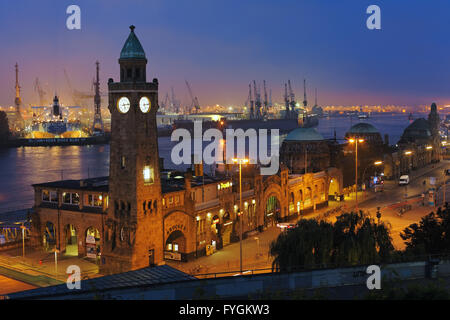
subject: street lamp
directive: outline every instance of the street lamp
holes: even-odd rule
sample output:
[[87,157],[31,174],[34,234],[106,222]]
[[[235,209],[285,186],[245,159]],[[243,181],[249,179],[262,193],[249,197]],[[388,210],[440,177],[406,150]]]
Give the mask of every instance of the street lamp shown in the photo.
[[358,143],[363,143],[364,141],[365,140],[357,137],[354,138],[350,138],[348,141],[351,143],[355,143],[355,199],[356,203],[355,206],[357,212],[358,210],[358,199],[357,195],[358,183]]
[[242,209],[242,164],[246,164],[250,161],[249,160],[244,158],[241,159],[237,158],[233,158],[232,161],[239,164],[239,179],[240,199],[239,211],[238,215],[240,218],[239,224],[240,226],[240,272],[242,275],[242,231],[243,217],[241,217]]
[[25,258],[25,232],[26,226],[25,228],[24,224],[23,222],[20,228],[22,229],[22,250],[23,258]]

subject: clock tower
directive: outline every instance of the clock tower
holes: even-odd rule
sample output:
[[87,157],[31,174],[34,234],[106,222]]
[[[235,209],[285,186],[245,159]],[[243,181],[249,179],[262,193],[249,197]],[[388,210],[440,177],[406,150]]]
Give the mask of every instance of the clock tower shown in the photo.
[[111,117],[110,163],[108,214],[105,219],[105,230],[103,239],[101,273],[108,274],[137,269],[160,263],[163,259],[163,248],[161,192],[156,119],[156,114],[158,107],[158,82],[156,78],[151,82],[146,82],[146,69],[147,59],[141,44],[134,31],[135,27],[130,25],[131,31],[122,49],[119,60],[120,70],[120,82],[114,82],[112,78],[108,80],[109,106]]

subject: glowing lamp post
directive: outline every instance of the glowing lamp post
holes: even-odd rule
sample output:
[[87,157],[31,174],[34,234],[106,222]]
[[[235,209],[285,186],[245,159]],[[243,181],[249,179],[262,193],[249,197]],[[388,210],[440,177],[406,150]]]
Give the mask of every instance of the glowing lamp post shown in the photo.
[[365,140],[357,137],[347,140],[352,144],[355,143],[355,200],[356,204],[355,205],[356,211],[358,211],[358,194],[357,196],[358,188],[358,143],[363,143],[364,141]]
[[244,158],[243,159],[233,158],[232,161],[239,164],[239,179],[240,199],[240,203],[239,208],[238,215],[240,218],[239,222],[240,228],[240,272],[242,275],[242,231],[243,217],[241,217],[242,213],[242,164],[246,164],[250,161],[249,160]]

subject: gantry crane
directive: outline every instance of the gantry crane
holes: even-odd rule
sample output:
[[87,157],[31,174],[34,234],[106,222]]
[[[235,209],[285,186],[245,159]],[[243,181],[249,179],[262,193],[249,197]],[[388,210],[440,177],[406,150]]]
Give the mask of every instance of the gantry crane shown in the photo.
[[191,87],[188,81],[186,79],[185,81],[191,100],[191,104],[190,108],[191,110],[194,109],[194,112],[197,113],[199,112],[200,108],[197,96],[194,96],[193,92],[192,91]]
[[34,85],[34,90],[38,93],[40,106],[44,106],[45,102],[45,97],[46,93],[42,88],[38,76],[35,80]]

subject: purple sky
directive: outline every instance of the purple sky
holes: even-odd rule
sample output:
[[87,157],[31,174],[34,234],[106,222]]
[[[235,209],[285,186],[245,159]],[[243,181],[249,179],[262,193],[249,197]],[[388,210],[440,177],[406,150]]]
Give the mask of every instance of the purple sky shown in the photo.
[[[62,95],[62,102],[70,99],[63,70],[67,70],[73,86],[82,91],[90,91],[95,71],[95,60],[100,60],[102,89],[105,93],[107,79],[111,77],[118,81],[118,57],[129,32],[128,26],[134,24],[149,61],[147,71],[149,82],[154,76],[160,80],[160,100],[173,85],[178,98],[187,103],[188,94],[184,81],[188,80],[202,105],[213,104],[234,105],[244,103],[248,94],[248,83],[254,79],[260,82],[264,79],[272,90],[273,100],[282,102],[283,81],[292,80],[298,101],[303,100],[302,80],[307,78],[309,101],[313,103],[314,87],[318,88],[320,105],[386,104],[413,105],[450,103],[450,59],[448,55],[450,51],[450,20],[447,16],[450,11],[450,1],[434,0],[432,5],[424,0],[395,1],[335,0],[272,1],[264,0],[227,1],[209,0],[146,1],[140,0],[120,1],[116,0],[82,1],[21,0],[17,1],[0,1],[1,50],[0,77],[0,106],[12,105],[14,100],[14,63],[19,63],[23,99],[25,103],[37,103],[38,99],[33,87],[34,78],[39,77],[50,99],[55,91]],[[68,31],[65,26],[66,9],[71,3],[81,6],[82,30]],[[366,27],[366,9],[371,3],[381,6],[382,30],[369,31]]]

